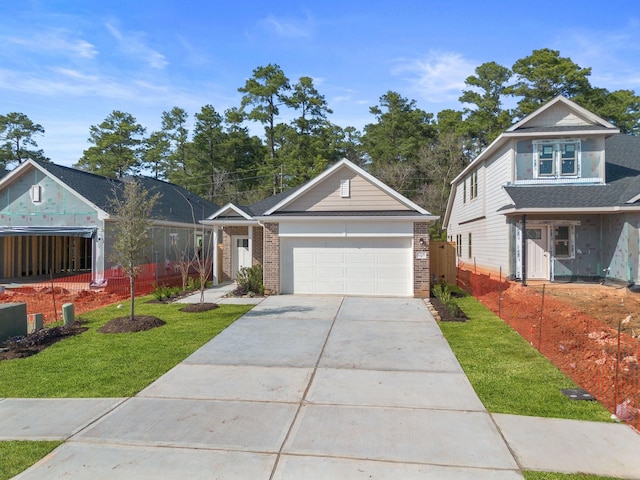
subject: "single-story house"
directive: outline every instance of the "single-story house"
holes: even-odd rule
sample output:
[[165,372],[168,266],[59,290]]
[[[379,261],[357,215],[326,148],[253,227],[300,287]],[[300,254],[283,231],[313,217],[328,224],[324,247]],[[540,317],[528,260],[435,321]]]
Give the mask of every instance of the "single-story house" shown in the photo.
[[325,294],[429,297],[430,280],[429,269],[429,227],[438,218],[381,182],[366,171],[345,159],[337,163],[304,185],[273,196],[249,206],[240,206],[229,202],[201,223],[212,227],[215,237],[222,231],[223,243],[223,258],[214,257],[214,273],[218,262],[222,262],[222,279],[214,275],[214,282],[233,280],[241,268],[259,264],[263,265],[264,287],[273,294]]
[[608,279],[626,283],[637,283],[640,269],[639,251],[640,237],[640,138],[623,134],[612,124],[560,95],[505,131],[454,179],[443,223],[450,241],[456,241],[458,263],[461,268],[474,269],[497,276],[501,269],[503,276],[524,282],[531,279],[555,282],[580,280],[597,281]]
[[[117,267],[111,259],[114,221],[110,200],[127,179],[114,179],[47,162],[27,160],[0,179],[0,281],[14,278],[91,273],[91,283],[104,284],[106,270]],[[146,263],[164,271],[166,267],[176,261],[176,255],[182,255],[185,251],[193,253],[202,235],[202,226],[197,222],[219,209],[216,205],[191,193],[179,186],[144,176],[137,176],[143,187],[152,194],[161,193],[152,213],[153,223],[151,231],[152,243],[146,255]]]

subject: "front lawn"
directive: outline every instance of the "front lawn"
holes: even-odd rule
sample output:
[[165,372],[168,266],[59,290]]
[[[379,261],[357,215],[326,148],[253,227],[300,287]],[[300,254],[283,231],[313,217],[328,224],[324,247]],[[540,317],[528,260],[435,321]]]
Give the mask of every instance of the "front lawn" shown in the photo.
[[440,327],[476,392],[489,412],[522,415],[598,421],[610,421],[610,412],[596,401],[572,401],[561,393],[561,389],[576,388],[575,384],[509,326],[472,296],[466,296],[456,301],[471,321],[463,323],[451,322],[439,322]]
[[45,456],[62,443],[58,441],[2,441],[0,444],[0,480],[8,480],[24,470]]
[[624,480],[619,478],[609,477],[605,477],[592,475],[582,474],[563,474],[559,473],[539,472],[528,471],[524,473],[525,480]]
[[89,329],[79,335],[67,338],[29,358],[0,361],[0,397],[40,398],[49,397],[126,397],[133,396],[196,350],[253,307],[238,305],[222,305],[217,309],[200,313],[186,313],[178,311],[185,304],[156,304],[144,303],[152,297],[144,297],[136,300],[136,315],[149,315],[159,317],[167,324],[144,332],[112,334],[97,333],[97,329],[113,318],[126,315],[129,310],[126,301],[120,310],[114,305],[81,315]]

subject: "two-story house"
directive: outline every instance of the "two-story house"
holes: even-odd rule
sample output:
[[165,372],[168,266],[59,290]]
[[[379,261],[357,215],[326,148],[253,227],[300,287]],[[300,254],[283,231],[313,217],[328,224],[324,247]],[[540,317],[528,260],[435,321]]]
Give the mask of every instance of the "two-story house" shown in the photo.
[[449,239],[457,243],[458,266],[497,276],[501,269],[503,276],[526,282],[528,278],[551,281],[598,280],[605,278],[627,283],[638,282],[639,259],[640,197],[640,138],[621,134],[615,126],[564,97],[557,97],[505,131],[477,157],[454,179],[443,223]]

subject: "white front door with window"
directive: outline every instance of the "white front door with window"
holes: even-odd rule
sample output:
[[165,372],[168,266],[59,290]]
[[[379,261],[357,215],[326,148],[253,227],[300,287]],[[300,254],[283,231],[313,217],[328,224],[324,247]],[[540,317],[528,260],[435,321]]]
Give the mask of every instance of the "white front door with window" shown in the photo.
[[235,280],[241,268],[250,268],[252,265],[251,253],[249,250],[249,241],[248,236],[233,236],[232,239],[233,250],[232,261],[232,279]]
[[549,279],[548,260],[548,234],[546,226],[538,226],[534,227],[527,227],[526,231],[527,249],[527,278],[532,279]]

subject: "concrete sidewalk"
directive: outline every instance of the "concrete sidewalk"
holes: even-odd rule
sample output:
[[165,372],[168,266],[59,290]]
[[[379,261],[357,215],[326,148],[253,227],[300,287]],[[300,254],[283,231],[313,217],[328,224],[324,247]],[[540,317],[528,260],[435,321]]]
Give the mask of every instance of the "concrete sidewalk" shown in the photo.
[[334,297],[275,296],[264,301],[134,398],[87,400],[35,400],[50,412],[53,406],[69,414],[61,423],[36,417],[31,426],[19,420],[25,400],[11,399],[0,400],[0,432],[4,439],[60,438],[67,442],[16,479],[87,478],[209,478],[248,479],[343,479],[360,478],[405,479],[522,479],[521,470],[583,472],[640,480],[640,436],[624,425],[487,414],[422,300],[418,299]]

